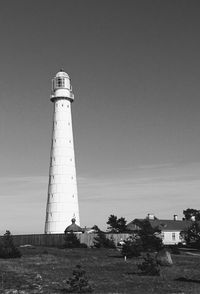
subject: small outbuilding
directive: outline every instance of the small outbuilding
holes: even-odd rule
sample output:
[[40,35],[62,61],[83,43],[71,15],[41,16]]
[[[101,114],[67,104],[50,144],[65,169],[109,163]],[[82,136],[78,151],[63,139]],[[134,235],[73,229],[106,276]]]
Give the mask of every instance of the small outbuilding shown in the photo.
[[84,230],[80,227],[81,226],[76,225],[75,221],[76,223],[76,219],[74,218],[70,221],[72,221],[72,224],[67,227],[64,232],[65,234],[73,232],[74,233],[83,233]]

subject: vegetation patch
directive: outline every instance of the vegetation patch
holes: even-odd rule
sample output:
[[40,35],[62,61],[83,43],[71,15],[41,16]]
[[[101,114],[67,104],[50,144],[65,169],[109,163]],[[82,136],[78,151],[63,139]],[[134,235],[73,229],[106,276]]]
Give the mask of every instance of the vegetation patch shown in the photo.
[[75,233],[71,232],[65,234],[64,239],[65,242],[63,247],[66,248],[87,248],[87,245],[83,243],[80,243],[80,241],[77,237]]
[[66,293],[88,293],[92,292],[92,288],[90,284],[89,283],[85,270],[82,269],[81,265],[76,265],[75,269],[73,271],[72,277],[68,279],[66,283],[67,285],[65,289],[63,291]]
[[145,258],[144,256],[144,261],[140,264],[138,264],[138,269],[140,270],[141,274],[146,275],[155,276],[159,276],[160,274],[160,268],[155,258],[148,253],[147,254]]
[[0,258],[8,259],[9,258],[17,258],[21,257],[21,253],[17,247],[15,245],[13,241],[12,235],[11,235],[10,231],[7,230],[6,232],[1,239],[0,246]]
[[[45,294],[53,293],[58,294],[63,294],[70,284],[77,284],[76,280],[84,279],[83,285],[87,281],[92,288],[94,293],[129,293],[152,294],[169,294],[175,293],[196,294],[200,294],[200,283],[198,283],[200,275],[200,270],[199,266],[200,260],[200,255],[189,256],[182,252],[178,255],[172,255],[173,266],[169,267],[160,267],[160,275],[151,275],[143,273],[143,269],[137,267],[145,262],[146,254],[134,258],[125,260],[122,258],[113,258],[119,253],[116,249],[104,248],[99,249],[95,248],[81,249],[83,248],[68,248],[62,249],[46,247],[35,247],[34,251],[26,248],[21,248],[22,256],[20,259],[0,259],[0,293],[4,294],[9,290],[17,290],[17,294],[21,293],[36,294],[42,293]],[[80,274],[80,278],[72,274],[72,269],[77,270],[77,265],[81,266],[80,271],[84,270],[85,274]],[[146,260],[147,268],[154,263]],[[150,253],[153,259],[154,254]]]

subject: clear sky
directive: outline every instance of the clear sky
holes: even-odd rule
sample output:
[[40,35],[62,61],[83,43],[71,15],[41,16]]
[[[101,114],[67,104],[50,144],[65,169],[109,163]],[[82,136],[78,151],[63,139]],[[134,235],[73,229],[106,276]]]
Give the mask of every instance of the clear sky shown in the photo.
[[53,111],[53,106],[49,99],[52,78],[61,67],[70,75],[75,96],[72,108],[81,226],[97,225],[104,229],[109,215],[123,216],[129,221],[137,217],[144,217],[149,213],[153,213],[159,218],[171,218],[175,213],[182,219],[182,210],[190,207],[200,209],[200,73],[200,2],[193,0],[153,0],[60,0],[56,1],[46,0],[41,1],[29,0],[1,0],[0,19],[0,174],[0,234],[9,228],[13,234],[24,233],[42,233],[44,229]]

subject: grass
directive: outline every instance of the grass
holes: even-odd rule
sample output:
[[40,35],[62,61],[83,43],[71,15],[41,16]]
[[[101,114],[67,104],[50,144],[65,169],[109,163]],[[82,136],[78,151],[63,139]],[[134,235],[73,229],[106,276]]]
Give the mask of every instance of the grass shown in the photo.
[[155,277],[138,275],[137,263],[142,262],[142,258],[135,258],[125,261],[116,250],[110,249],[62,249],[37,247],[34,249],[25,248],[21,249],[23,256],[18,259],[0,260],[0,293],[11,293],[7,289],[19,290],[15,293],[23,294],[30,293],[47,293],[51,294],[62,293],[67,279],[72,276],[72,270],[78,264],[82,265],[93,288],[95,293],[130,293],[147,294],[151,293],[156,294],[200,294],[200,256],[190,256],[185,253],[180,255],[172,255],[174,265],[171,267],[161,267],[161,276]]

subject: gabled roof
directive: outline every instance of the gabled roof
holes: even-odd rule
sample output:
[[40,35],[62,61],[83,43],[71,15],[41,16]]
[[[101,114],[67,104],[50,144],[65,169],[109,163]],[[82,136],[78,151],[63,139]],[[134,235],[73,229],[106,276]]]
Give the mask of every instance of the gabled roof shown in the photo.
[[[193,221],[185,220],[168,220],[156,219],[150,220],[152,219],[147,219],[150,223],[153,228],[157,227],[162,231],[181,231],[188,228],[192,225]],[[127,225],[127,229],[132,231],[137,230],[140,228],[138,227],[135,222],[137,220],[135,219],[128,224]],[[138,220],[142,221],[145,219],[139,219]]]

